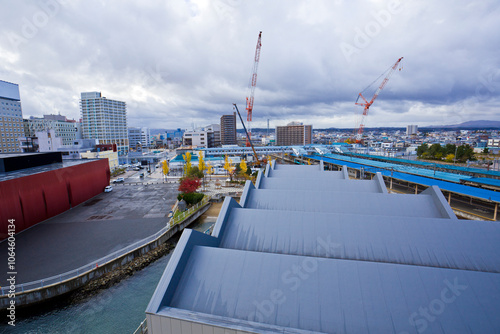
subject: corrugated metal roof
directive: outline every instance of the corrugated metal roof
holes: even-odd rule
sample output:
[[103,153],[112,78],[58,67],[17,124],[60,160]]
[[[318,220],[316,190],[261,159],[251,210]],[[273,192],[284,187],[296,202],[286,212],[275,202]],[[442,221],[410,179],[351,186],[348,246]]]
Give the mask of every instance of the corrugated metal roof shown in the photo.
[[480,184],[493,186],[498,187],[500,187],[500,181],[499,179],[481,178],[470,178],[466,179],[462,179],[461,181],[465,181],[472,182]]
[[[241,200],[244,209],[232,199],[226,198],[211,237],[192,230],[184,231],[147,309],[148,317],[154,315],[153,334],[170,332],[161,328],[167,319],[186,320],[182,333],[201,333],[200,324],[212,328],[257,333],[500,333],[500,244],[500,225],[494,222],[458,221],[438,188],[432,187],[418,195],[403,195],[363,192],[339,192],[329,188],[335,183],[357,182],[327,176],[330,172],[314,171],[310,168],[298,168],[295,172],[288,167],[281,170],[314,181],[321,173],[327,180],[321,189],[313,191],[289,188],[283,180],[273,183],[278,189],[257,189],[248,181]],[[280,166],[268,167],[269,179],[261,173],[259,182],[264,186],[280,170]]]
[[361,181],[341,179],[327,179],[319,177],[315,178],[295,178],[291,179],[285,178],[276,178],[272,177],[270,178],[263,178],[258,189],[270,189],[293,190],[297,191],[300,190],[314,190],[327,188],[337,192],[382,192],[380,184],[377,180],[365,180]]
[[333,191],[322,190],[310,191],[295,191],[268,189],[253,189],[249,194],[245,203],[245,208],[270,210],[299,211],[340,213],[352,213],[387,216],[431,217],[440,218],[444,218],[432,196],[424,194],[414,195],[404,195],[373,193],[356,193],[346,192],[342,193]]
[[229,214],[221,241],[220,247],[250,251],[369,261],[406,264],[436,267],[462,269],[489,272],[500,272],[500,257],[491,254],[500,255],[500,225],[494,222],[455,220],[436,218],[395,217],[391,216],[382,217],[369,215],[314,212],[276,211],[236,208],[231,208]]
[[187,310],[196,318],[198,313],[240,320],[239,327],[252,326],[252,322],[282,327],[282,334],[289,328],[325,333],[414,333],[426,331],[430,333],[500,333],[500,323],[497,312],[500,308],[500,275],[481,272],[358,261],[331,259],[224,249],[211,247],[194,246],[169,307]]
[[[375,168],[370,168],[369,172],[379,172],[383,175],[410,182],[427,186],[438,186],[440,189],[476,198],[500,203],[500,192],[479,188],[464,185],[426,177],[409,174],[401,172],[387,170]],[[316,157],[314,158],[340,165],[345,165],[351,168],[358,169],[361,167],[365,167],[366,165],[354,162],[349,162],[342,160],[338,160],[330,158],[320,157]],[[459,180],[465,178],[459,176]]]

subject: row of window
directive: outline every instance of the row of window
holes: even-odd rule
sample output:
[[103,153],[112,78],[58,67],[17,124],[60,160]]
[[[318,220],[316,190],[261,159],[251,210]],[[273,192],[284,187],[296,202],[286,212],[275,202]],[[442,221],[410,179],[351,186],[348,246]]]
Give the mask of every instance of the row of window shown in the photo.
[[7,149],[9,150],[5,149],[0,149],[0,153],[16,152],[20,152],[20,149],[16,148],[18,149]]
[[[9,133],[10,132],[4,132],[3,129],[0,129],[1,134],[2,132],[2,137],[5,136],[15,136],[16,134],[12,132],[23,132],[19,129],[6,129],[6,131],[13,131]],[[17,135],[19,135],[18,133]]]

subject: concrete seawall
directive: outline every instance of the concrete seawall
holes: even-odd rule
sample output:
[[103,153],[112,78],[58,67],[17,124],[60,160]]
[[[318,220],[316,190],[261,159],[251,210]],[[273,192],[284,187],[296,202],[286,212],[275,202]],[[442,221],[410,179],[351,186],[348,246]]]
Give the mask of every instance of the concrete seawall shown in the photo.
[[186,227],[193,223],[199,217],[208,210],[211,204],[208,203],[181,222],[175,225],[156,239],[116,258],[106,263],[100,264],[91,270],[82,273],[74,277],[57,283],[42,287],[22,292],[16,292],[15,297],[11,299],[6,295],[0,297],[0,310],[6,310],[13,299],[15,303],[16,308],[38,303],[68,293],[84,286],[89,282],[102,276],[130,262],[154,249],[168,240],[177,233],[182,231]]

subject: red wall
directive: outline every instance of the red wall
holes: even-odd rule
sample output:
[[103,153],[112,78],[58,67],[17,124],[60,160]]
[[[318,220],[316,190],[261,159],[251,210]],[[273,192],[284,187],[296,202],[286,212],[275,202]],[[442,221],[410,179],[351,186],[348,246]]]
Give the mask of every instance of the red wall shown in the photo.
[[0,239],[7,238],[7,227],[9,219],[15,219],[16,234],[33,225],[67,210],[102,192],[109,183],[110,177],[110,172],[107,158],[77,165],[0,182]]

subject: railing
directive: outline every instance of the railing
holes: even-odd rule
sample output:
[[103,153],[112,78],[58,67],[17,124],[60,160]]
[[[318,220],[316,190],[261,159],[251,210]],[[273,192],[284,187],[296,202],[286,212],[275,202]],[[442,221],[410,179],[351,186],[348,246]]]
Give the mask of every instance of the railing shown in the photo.
[[139,326],[134,332],[133,334],[144,334],[148,333],[147,323],[147,319],[144,319]]
[[207,204],[210,199],[210,197],[206,195],[205,195],[201,201],[187,210],[176,216],[176,215],[175,211],[174,214],[172,218],[169,223],[171,228],[172,227],[181,222],[198,210],[201,207]]
[[203,232],[205,234],[209,234],[209,236],[212,232],[215,225],[215,223],[213,224],[207,229]]
[[[67,272],[44,279],[26,283],[18,284],[15,289],[16,293],[20,292],[24,292],[44,287],[77,277],[83,274],[107,263],[119,257],[143,246],[159,238],[170,229],[177,224],[181,222],[210,201],[210,196],[205,195],[200,202],[174,219],[174,215],[169,221],[161,230],[152,235],[127,246],[104,257],[98,259],[88,264]],[[1,296],[6,296],[9,292],[9,286],[0,288]]]

